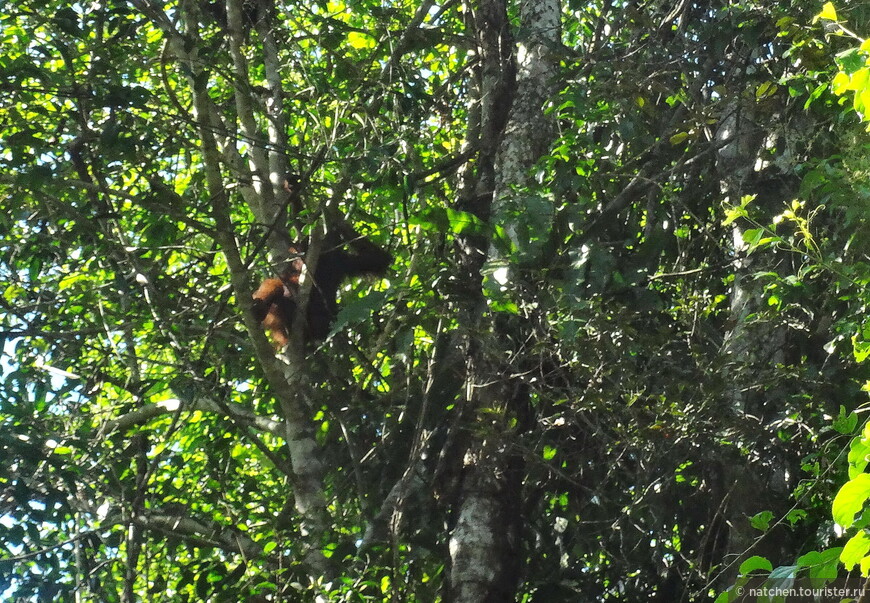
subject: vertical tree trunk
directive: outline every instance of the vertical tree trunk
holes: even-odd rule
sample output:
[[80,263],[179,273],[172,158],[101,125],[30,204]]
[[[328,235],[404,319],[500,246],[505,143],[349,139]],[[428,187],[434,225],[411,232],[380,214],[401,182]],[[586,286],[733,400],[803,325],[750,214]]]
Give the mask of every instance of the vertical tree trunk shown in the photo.
[[[456,522],[449,541],[451,564],[447,599],[458,602],[496,602],[514,600],[523,561],[521,541],[521,499],[523,460],[511,444],[518,431],[528,424],[528,391],[503,359],[522,330],[522,321],[507,317],[488,315],[483,296],[478,294],[466,324],[475,338],[469,340],[466,379],[466,420],[480,422],[484,416],[481,409],[496,410],[496,418],[469,431],[477,435],[466,439],[457,491]],[[523,4],[520,27],[527,35],[518,46],[518,79],[514,96],[511,85],[514,79],[513,44],[507,29],[506,7],[503,0],[485,0],[472,7],[482,60],[479,93],[480,104],[479,123],[469,125],[469,132],[479,132],[479,161],[473,180],[471,209],[481,218],[502,225],[516,243],[517,200],[512,197],[513,186],[528,186],[527,170],[544,154],[552,140],[553,126],[544,114],[545,104],[554,92],[556,64],[551,51],[559,45],[560,6],[558,0]],[[510,258],[501,257],[493,244],[484,249],[485,241],[468,239],[463,249],[465,266],[475,269],[469,276],[480,283],[479,271],[486,264],[491,267],[508,266]]]
[[[730,330],[725,333],[722,348],[724,394],[731,411],[746,427],[729,435],[734,445],[735,457],[721,462],[723,498],[721,523],[727,531],[722,550],[715,556],[728,562],[723,568],[724,585],[733,582],[740,562],[752,555],[763,555],[778,563],[780,551],[789,549],[788,533],[784,530],[764,534],[750,525],[750,517],[762,511],[771,509],[778,518],[788,511],[789,474],[785,459],[773,454],[767,443],[771,420],[781,418],[781,392],[768,382],[774,366],[783,362],[786,342],[786,326],[765,321],[765,282],[754,275],[761,272],[777,270],[778,257],[773,249],[752,250],[744,240],[747,224],[741,219],[732,224],[734,263],[734,275],[730,303]],[[758,160],[762,150],[761,129],[758,122],[766,118],[754,114],[756,108],[746,103],[732,105],[721,120],[718,137],[722,144],[716,161],[723,194],[729,204],[738,205],[745,195],[755,195],[751,210],[764,224],[768,224],[778,209],[784,207],[791,190],[778,178],[759,169]],[[750,449],[750,455],[736,455],[739,449]]]
[[[193,115],[199,131],[207,187],[212,202],[216,231],[215,236],[222,249],[230,270],[230,278],[237,300],[250,300],[248,269],[241,257],[229,206],[227,187],[222,177],[221,166],[225,164],[247,175],[249,184],[241,187],[243,196],[260,223],[274,227],[269,242],[273,256],[280,260],[287,255],[285,225],[276,222],[283,210],[275,166],[287,164],[283,151],[257,152],[248,170],[235,146],[228,143],[230,130],[203,85],[203,65],[208,64],[199,57],[199,46],[188,47],[183,37],[163,13],[142,0],[134,0],[133,4],[163,30],[176,57],[186,73],[194,102]],[[280,363],[251,313],[247,301],[240,301],[240,309],[255,344],[256,353],[281,411],[292,469],[291,479],[292,491],[288,496],[300,517],[299,530],[312,584],[320,583],[334,574],[335,568],[322,553],[321,545],[332,525],[323,488],[323,466],[311,421],[306,412],[305,393],[309,386],[306,379],[308,365],[300,341],[294,340],[286,351],[289,362]],[[235,95],[246,134],[253,139],[266,140],[249,114],[252,109],[245,98]],[[199,7],[190,0],[182,4],[182,13],[189,28],[188,35],[198,38],[197,24]],[[237,52],[235,66],[238,77],[248,79],[244,57]],[[242,17],[238,3],[230,2],[228,17],[238,22]],[[230,45],[238,50],[241,40],[237,37]]]

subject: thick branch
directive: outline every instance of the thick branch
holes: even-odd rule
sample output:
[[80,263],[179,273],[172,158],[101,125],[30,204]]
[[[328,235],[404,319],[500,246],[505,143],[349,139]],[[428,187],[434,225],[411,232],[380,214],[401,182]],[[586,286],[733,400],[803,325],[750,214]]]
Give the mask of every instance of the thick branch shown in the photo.
[[[200,398],[192,401],[186,405],[186,410],[208,412],[228,416],[236,422],[244,426],[249,426],[282,438],[285,436],[285,430],[282,422],[257,415],[240,404],[229,402],[219,403],[215,401]],[[136,425],[145,423],[156,417],[176,412],[180,406],[180,402],[174,399],[152,404],[148,404],[136,410],[109,421],[105,425],[107,431],[124,431]]]

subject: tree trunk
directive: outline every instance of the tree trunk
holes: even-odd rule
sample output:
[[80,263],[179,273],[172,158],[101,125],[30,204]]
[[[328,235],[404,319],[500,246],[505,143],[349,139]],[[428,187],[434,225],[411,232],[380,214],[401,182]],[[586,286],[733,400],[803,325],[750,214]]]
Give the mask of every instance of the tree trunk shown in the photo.
[[[478,297],[468,323],[470,333],[488,333],[484,344],[468,343],[469,357],[466,376],[466,420],[478,422],[491,414],[479,412],[497,410],[497,417],[486,425],[476,425],[463,451],[457,494],[456,522],[450,536],[449,600],[459,602],[496,602],[514,600],[522,566],[521,515],[523,460],[511,443],[519,431],[528,426],[528,389],[511,375],[519,372],[504,363],[505,354],[521,336],[524,322],[513,318],[488,315],[483,297]],[[544,112],[545,104],[554,92],[556,62],[551,51],[559,45],[560,6],[558,0],[524,4],[520,24],[527,36],[518,47],[518,77],[515,96],[510,93],[515,69],[504,48],[513,48],[507,29],[506,7],[503,1],[487,0],[472,9],[482,57],[479,97],[481,109],[479,124],[470,124],[469,132],[481,132],[480,161],[474,180],[472,209],[493,225],[503,225],[518,249],[522,249],[516,227],[523,210],[512,194],[513,186],[528,186],[528,170],[545,153],[553,138],[554,126]],[[503,296],[499,289],[510,276],[510,258],[501,256],[495,245],[472,239],[466,241],[463,264],[484,271],[484,286],[496,296]],[[511,106],[506,122],[504,111]]]

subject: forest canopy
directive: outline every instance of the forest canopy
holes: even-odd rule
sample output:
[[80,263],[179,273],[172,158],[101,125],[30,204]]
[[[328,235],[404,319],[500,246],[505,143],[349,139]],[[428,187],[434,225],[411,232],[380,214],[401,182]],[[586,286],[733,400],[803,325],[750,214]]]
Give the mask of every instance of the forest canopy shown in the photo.
[[445,601],[764,601],[772,589],[849,587],[853,601],[870,595],[870,558],[867,396],[870,389],[870,137],[870,7],[864,3],[709,1],[311,0],[139,0],[86,3],[19,0],[0,13],[0,597],[17,601]]

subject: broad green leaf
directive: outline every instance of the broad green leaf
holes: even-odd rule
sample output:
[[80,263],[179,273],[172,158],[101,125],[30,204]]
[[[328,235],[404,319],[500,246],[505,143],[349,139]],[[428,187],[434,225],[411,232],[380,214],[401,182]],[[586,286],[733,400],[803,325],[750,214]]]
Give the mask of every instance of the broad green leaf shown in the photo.
[[800,568],[808,568],[808,574],[816,585],[824,580],[836,578],[839,560],[839,557],[842,551],[842,547],[834,547],[821,551],[812,551],[798,558],[795,566],[792,566],[792,575],[796,575]]
[[353,48],[360,49],[367,49],[374,48],[376,44],[375,40],[367,34],[359,32],[350,32],[348,35],[348,42]]
[[866,89],[868,84],[868,77],[870,77],[870,69],[865,67],[851,74],[848,88],[851,90],[860,91]]
[[745,230],[742,234],[742,238],[745,243],[751,247],[755,247],[759,245],[764,233],[764,230],[760,228],[753,229],[749,229]]
[[834,93],[840,95],[844,93],[848,90],[851,79],[845,72],[840,72],[832,79],[832,89]]
[[770,523],[773,518],[773,513],[770,511],[763,511],[750,518],[750,523],[754,529],[765,531],[770,528]]
[[736,598],[738,595],[730,589],[727,591],[723,592],[718,595],[714,602],[715,603],[729,603],[733,600],[732,595]]
[[870,496],[870,474],[863,473],[857,476],[845,484],[839,491],[834,500],[832,507],[832,512],[834,520],[841,526],[847,528],[853,524],[856,514],[861,511],[865,503]]
[[870,355],[870,341],[858,339],[858,335],[852,336],[853,354],[858,363],[864,362]]
[[739,571],[740,575],[747,575],[757,570],[771,571],[774,568],[769,560],[760,556],[752,556],[744,561],[740,566]]
[[851,570],[855,565],[861,563],[864,558],[870,550],[870,537],[862,530],[849,539],[841,553],[840,558],[847,570]]
[[862,115],[862,117],[866,119],[868,113],[870,113],[867,108],[870,108],[870,88],[865,88],[855,93],[855,107]]
[[853,433],[858,423],[858,415],[853,412],[848,414],[844,414],[845,409],[841,407],[841,413],[835,420],[833,424],[834,429],[840,433],[847,434]]
[[723,222],[723,226],[726,226],[732,223],[739,218],[748,216],[748,213],[744,207],[740,206],[733,206],[726,209],[726,216]]
[[817,551],[811,551],[797,558],[797,563],[799,567],[808,567],[819,564],[823,562],[823,558],[821,554]]
[[820,563],[810,566],[808,574],[814,587],[818,587],[829,581],[836,579],[839,567],[839,556],[842,550],[839,546],[822,552],[820,556]]
[[797,574],[799,568],[795,565],[791,565],[789,566],[780,566],[772,570],[770,574],[770,580],[784,580],[793,579]]
[[865,435],[859,438],[853,438],[850,447],[848,455],[849,469],[849,478],[851,479],[864,472],[870,457],[870,443]]
[[834,21],[838,20],[837,14],[834,6],[831,2],[827,2],[823,7],[821,12],[814,18],[814,22],[820,19]]

